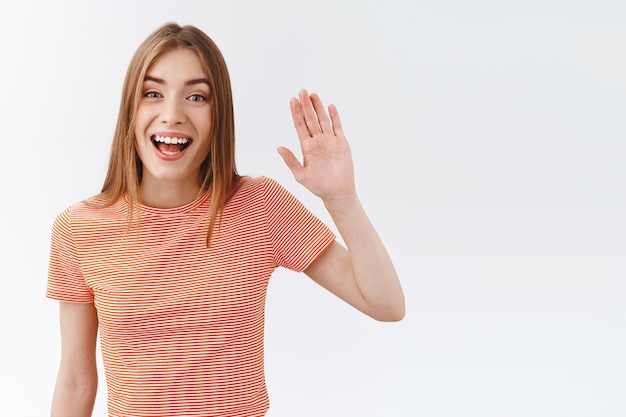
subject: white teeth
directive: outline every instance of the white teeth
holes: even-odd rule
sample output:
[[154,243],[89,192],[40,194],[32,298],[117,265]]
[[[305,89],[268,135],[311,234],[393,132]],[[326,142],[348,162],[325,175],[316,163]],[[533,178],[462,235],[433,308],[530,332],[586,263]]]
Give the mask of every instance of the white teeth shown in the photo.
[[188,138],[179,138],[175,137],[159,136],[158,135],[153,139],[157,142],[161,142],[167,144],[184,144],[188,143]]

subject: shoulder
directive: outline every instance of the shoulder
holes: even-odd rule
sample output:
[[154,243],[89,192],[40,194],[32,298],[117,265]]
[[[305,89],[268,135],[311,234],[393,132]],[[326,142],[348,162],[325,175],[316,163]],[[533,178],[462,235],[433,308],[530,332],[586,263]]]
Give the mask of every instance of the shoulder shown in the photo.
[[125,200],[121,199],[111,204],[104,198],[100,195],[96,195],[81,201],[69,205],[58,214],[55,219],[55,225],[64,224],[69,226],[78,223],[108,220],[115,218],[125,218],[126,213],[124,208],[125,204]]
[[239,190],[250,189],[261,189],[269,187],[282,187],[273,177],[263,176],[251,177],[242,177],[241,182],[241,186],[240,184]]
[[259,176],[257,177],[243,177],[236,193],[235,194],[234,199],[266,196],[278,193],[281,194],[290,194],[279,182],[272,178],[267,176]]
[[257,177],[243,177],[236,192],[228,203],[225,208],[225,213],[232,213],[242,211],[247,213],[258,212],[263,213],[287,210],[298,204],[297,199],[286,188],[273,178],[265,176]]

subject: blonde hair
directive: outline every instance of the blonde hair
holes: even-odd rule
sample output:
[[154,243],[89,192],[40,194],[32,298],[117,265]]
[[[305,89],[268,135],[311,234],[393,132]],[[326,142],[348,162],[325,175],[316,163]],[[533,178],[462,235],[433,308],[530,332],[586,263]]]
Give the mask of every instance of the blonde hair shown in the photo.
[[141,98],[144,78],[148,69],[155,60],[167,51],[178,48],[188,48],[196,53],[205,71],[209,84],[212,102],[210,150],[200,169],[201,194],[211,189],[211,201],[207,239],[208,246],[217,220],[220,216],[227,202],[236,190],[241,178],[237,173],[235,163],[235,141],[232,93],[228,71],[224,58],[216,44],[203,32],[192,25],[181,26],[175,23],[167,23],[156,29],[141,43],[130,61],[124,81],[117,123],[113,139],[108,169],[101,193],[104,200],[103,207],[110,206],[126,194],[129,201],[129,224],[139,200],[139,186],[142,175],[142,163],[136,150],[135,127],[137,110]]

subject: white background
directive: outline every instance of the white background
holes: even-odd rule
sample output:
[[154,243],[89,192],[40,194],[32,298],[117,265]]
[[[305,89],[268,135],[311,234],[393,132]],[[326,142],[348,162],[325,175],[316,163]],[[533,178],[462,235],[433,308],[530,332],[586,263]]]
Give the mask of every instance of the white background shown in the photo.
[[[303,276],[279,269],[271,281],[267,307],[266,354],[267,381],[272,405],[268,416],[614,417],[626,415],[626,192],[626,2],[594,0],[462,1],[287,1],[68,1],[2,0],[0,12],[0,127],[2,131],[0,243],[1,312],[0,393],[3,416],[47,416],[59,359],[57,303],[44,298],[50,226],[55,216],[68,205],[98,192],[104,178],[124,73],[134,49],[154,28],[168,21],[198,25],[222,48],[231,72],[236,108],[238,167],[241,174],[273,176],[325,220],[330,221],[319,203],[294,181],[274,148],[283,144],[297,150],[297,140],[291,124],[287,101],[301,88],[317,91],[325,102],[337,104],[354,154],[359,194],[394,259],[406,293],[407,317],[400,323],[378,323],[350,308]],[[105,385],[102,379],[94,416],[105,416]]]

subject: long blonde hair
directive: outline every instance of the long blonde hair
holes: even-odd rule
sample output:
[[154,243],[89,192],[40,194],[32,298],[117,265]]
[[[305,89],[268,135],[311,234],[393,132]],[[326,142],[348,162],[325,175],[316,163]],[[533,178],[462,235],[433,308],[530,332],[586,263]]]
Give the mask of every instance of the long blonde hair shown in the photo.
[[209,82],[212,104],[212,126],[209,153],[201,165],[200,172],[201,194],[211,189],[211,201],[207,239],[209,244],[216,223],[229,199],[234,193],[240,181],[235,164],[235,142],[233,101],[229,73],[223,56],[215,43],[202,31],[191,25],[181,26],[175,23],[167,23],[153,31],[140,45],[132,57],[125,77],[117,123],[113,139],[108,169],[101,193],[104,200],[104,207],[114,204],[117,200],[126,195],[129,201],[129,223],[139,200],[139,186],[142,175],[142,163],[136,150],[135,127],[137,110],[141,98],[144,78],[150,65],[165,52],[177,48],[187,48],[196,52]]

